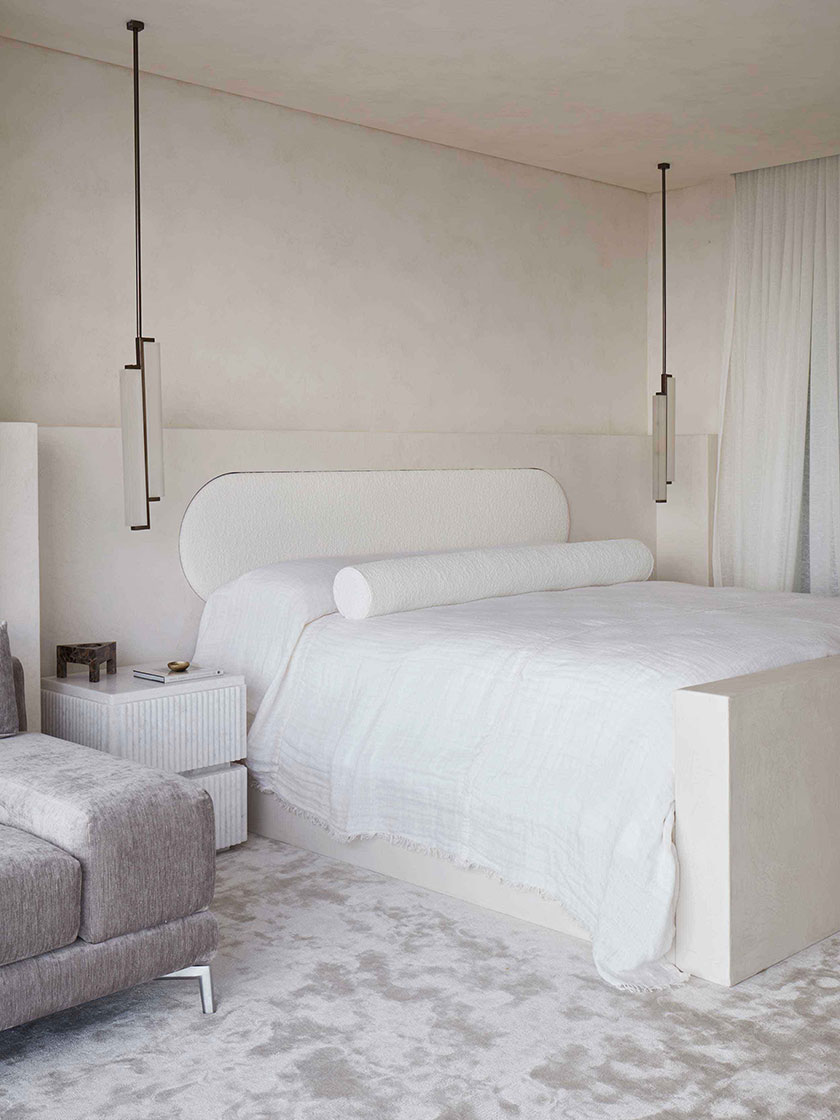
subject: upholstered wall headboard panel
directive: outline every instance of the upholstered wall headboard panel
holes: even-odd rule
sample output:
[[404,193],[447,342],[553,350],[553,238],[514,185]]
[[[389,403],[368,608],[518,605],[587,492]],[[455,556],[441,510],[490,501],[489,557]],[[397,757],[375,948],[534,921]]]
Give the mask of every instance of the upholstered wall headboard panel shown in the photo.
[[247,571],[281,560],[305,557],[423,551],[569,539],[569,511],[565,494],[557,481],[542,469],[510,469],[274,472],[230,473],[212,479],[196,493],[185,512],[179,538],[181,565],[192,588],[204,599],[217,587]]

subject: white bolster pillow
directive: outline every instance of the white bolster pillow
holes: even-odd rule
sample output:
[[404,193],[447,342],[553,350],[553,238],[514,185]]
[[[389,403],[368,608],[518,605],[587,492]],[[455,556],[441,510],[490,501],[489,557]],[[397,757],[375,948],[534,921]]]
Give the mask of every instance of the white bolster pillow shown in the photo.
[[501,596],[648,580],[655,560],[646,545],[636,539],[611,540],[502,547],[381,559],[342,568],[335,577],[333,589],[336,608],[345,618],[357,620],[372,616]]

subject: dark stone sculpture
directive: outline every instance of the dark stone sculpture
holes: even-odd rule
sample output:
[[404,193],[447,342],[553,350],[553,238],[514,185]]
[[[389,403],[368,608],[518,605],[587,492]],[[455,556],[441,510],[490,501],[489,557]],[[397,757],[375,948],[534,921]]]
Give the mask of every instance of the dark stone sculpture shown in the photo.
[[80,643],[57,646],[57,661],[56,676],[64,679],[67,675],[67,663],[74,663],[87,665],[89,670],[89,682],[100,682],[100,667],[102,663],[107,663],[107,674],[113,674],[117,672],[116,651],[116,641],[100,643]]

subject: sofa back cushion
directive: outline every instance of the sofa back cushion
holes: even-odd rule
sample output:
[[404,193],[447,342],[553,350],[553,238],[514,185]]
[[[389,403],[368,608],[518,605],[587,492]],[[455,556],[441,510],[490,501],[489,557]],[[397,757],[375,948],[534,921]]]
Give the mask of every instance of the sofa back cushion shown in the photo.
[[19,721],[18,708],[14,669],[10,650],[7,623],[0,620],[0,737],[6,737],[16,735],[19,730]]

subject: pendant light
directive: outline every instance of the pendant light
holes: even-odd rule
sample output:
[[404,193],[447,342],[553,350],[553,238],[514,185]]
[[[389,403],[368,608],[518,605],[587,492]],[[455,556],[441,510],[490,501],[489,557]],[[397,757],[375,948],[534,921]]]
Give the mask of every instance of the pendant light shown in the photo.
[[130,19],[126,25],[133,39],[134,184],[135,188],[135,262],[136,310],[135,362],[120,370],[120,386],[125,522],[132,530],[150,529],[150,503],[158,501],[164,496],[160,344],[153,338],[144,336],[142,326],[139,100],[139,72],[138,35],[144,28],[144,22]]
[[653,423],[652,427],[653,457],[653,496],[655,503],[667,502],[667,486],[673,482],[675,457],[675,384],[673,376],[667,373],[666,344],[667,338],[666,265],[666,173],[672,165],[664,162],[657,165],[661,173],[661,236],[662,258],[661,274],[662,294],[662,344],[661,349],[662,363],[660,389],[653,397]]

